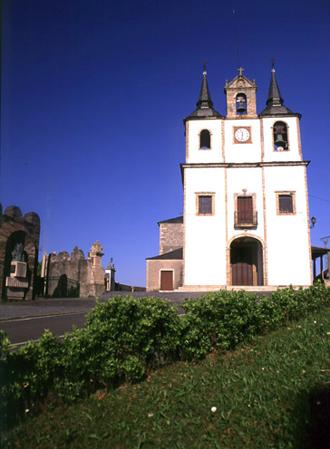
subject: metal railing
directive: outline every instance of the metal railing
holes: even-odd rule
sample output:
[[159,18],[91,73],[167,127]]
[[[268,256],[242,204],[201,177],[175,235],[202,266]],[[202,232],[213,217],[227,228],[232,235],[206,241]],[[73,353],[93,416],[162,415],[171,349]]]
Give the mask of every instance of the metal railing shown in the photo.
[[250,213],[235,211],[234,214],[234,224],[235,228],[252,228],[257,227],[258,223],[258,213],[255,211]]

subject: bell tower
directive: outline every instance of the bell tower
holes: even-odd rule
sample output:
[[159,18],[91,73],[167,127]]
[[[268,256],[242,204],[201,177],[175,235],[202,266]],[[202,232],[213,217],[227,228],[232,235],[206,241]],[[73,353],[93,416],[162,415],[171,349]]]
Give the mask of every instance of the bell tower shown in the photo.
[[257,118],[256,101],[256,92],[257,88],[255,80],[249,80],[243,73],[244,70],[241,66],[238,70],[238,75],[233,80],[225,82],[225,88],[227,111],[227,118]]

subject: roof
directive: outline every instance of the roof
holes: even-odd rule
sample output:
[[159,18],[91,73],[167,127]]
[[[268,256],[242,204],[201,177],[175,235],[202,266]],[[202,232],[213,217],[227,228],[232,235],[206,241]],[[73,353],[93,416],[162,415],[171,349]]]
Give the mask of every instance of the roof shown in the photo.
[[239,73],[231,80],[230,81],[226,80],[225,85],[225,93],[227,89],[235,89],[235,90],[239,88],[245,89],[246,88],[257,88],[255,80],[251,80],[244,75],[243,74],[244,69],[241,66],[238,70]]
[[196,104],[197,108],[187,117],[183,120],[185,121],[189,119],[194,119],[217,118],[224,118],[221,114],[214,109],[208,85],[206,68],[204,68],[199,98]]
[[322,255],[324,255],[330,252],[330,248],[320,247],[313,246],[311,247],[312,257],[314,258],[318,257]]
[[159,255],[153,257],[145,258],[148,260],[182,260],[183,258],[183,248],[179,248],[170,252]]
[[276,115],[285,116],[300,116],[300,114],[292,112],[291,110],[284,105],[284,101],[281,95],[279,87],[276,78],[275,68],[273,64],[271,74],[271,78],[269,87],[268,98],[266,104],[266,108],[258,115],[262,117],[265,116],[278,116]]
[[159,224],[172,223],[183,223],[183,216],[180,216],[176,217],[169,219],[161,221],[158,222],[158,226]]

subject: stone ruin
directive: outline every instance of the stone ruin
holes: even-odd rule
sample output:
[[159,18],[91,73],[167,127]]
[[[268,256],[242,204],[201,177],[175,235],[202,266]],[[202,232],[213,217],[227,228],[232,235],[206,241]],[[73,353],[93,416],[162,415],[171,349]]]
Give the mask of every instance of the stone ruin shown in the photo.
[[19,207],[15,206],[9,206],[2,213],[2,207],[0,204],[0,295],[1,299],[15,300],[34,299],[36,292],[36,286],[38,259],[38,255],[40,232],[40,220],[38,215],[34,212],[29,212],[23,215]]
[[44,277],[44,295],[54,297],[97,297],[102,295],[106,290],[106,273],[102,265],[103,248],[97,240],[92,246],[86,259],[82,250],[76,246],[70,254],[65,251],[58,253],[52,253],[43,257],[42,264],[42,277]]

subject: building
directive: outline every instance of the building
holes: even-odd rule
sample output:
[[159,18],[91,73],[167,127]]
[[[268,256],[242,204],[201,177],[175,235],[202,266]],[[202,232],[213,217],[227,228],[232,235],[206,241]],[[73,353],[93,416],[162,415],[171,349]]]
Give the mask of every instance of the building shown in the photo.
[[206,69],[203,74],[200,94],[195,111],[184,119],[186,146],[186,159],[181,168],[184,195],[183,216],[160,222],[160,254],[147,259],[147,290],[171,290],[202,291],[241,286],[256,289],[264,289],[282,286],[307,286],[312,284],[311,254],[307,184],[307,170],[308,162],[303,159],[300,137],[300,114],[293,112],[284,105],[273,66],[271,74],[268,98],[264,110],[258,114],[256,104],[256,83],[245,76],[241,67],[233,80],[225,82],[226,116],[221,115],[214,107],[209,90]]

